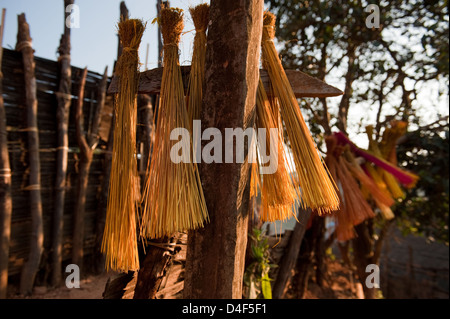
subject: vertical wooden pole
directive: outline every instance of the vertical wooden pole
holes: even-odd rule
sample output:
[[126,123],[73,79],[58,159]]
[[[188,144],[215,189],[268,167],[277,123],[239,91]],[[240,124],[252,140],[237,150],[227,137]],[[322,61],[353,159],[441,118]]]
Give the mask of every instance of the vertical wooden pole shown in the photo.
[[84,91],[87,73],[87,68],[85,68],[82,73],[80,81],[78,99],[76,105],[75,121],[76,123],[76,132],[77,142],[80,150],[79,157],[78,182],[77,185],[77,197],[75,203],[73,223],[73,234],[72,241],[73,245],[72,250],[72,263],[78,265],[82,270],[84,252],[83,248],[84,240],[84,214],[89,170],[92,158],[92,153],[85,137],[84,138],[83,117]]
[[30,192],[31,234],[29,256],[22,269],[20,284],[20,293],[23,295],[30,295],[34,284],[36,273],[38,272],[41,257],[43,250],[43,224],[40,181],[39,137],[38,133],[37,112],[38,102],[36,96],[36,85],[35,72],[34,51],[32,47],[29,26],[26,21],[25,14],[21,13],[18,17],[18,30],[16,50],[22,52],[24,72],[25,92],[27,115],[28,149],[30,174],[29,179],[29,185],[26,189]]
[[72,0],[64,0],[64,32],[60,40],[60,45],[58,49],[59,56],[58,60],[59,76],[59,85],[56,93],[57,103],[56,117],[57,121],[57,143],[56,166],[55,195],[54,209],[52,227],[52,248],[51,261],[52,265],[51,286],[59,286],[62,276],[61,272],[62,254],[64,202],[65,198],[68,155],[68,140],[69,112],[72,99],[71,92],[72,89],[70,55],[71,46],[70,45],[70,29],[66,24],[69,13],[65,12],[65,8],[69,5],[75,2]]
[[272,295],[273,299],[279,299],[283,298],[286,287],[288,283],[292,276],[292,271],[297,261],[300,250],[301,245],[308,221],[311,215],[311,210],[299,208],[298,218],[299,222],[295,226],[292,234],[289,240],[289,243],[285,252],[281,260],[277,278],[273,286],[273,290]]
[[94,151],[99,141],[98,132],[105,98],[107,79],[107,68],[106,68],[102,79],[99,85],[99,92],[97,108],[95,110],[91,124],[88,130],[87,138],[84,132],[83,109],[84,90],[87,73],[86,67],[81,75],[80,86],[76,108],[76,113],[75,117],[77,142],[80,150],[80,157],[77,190],[77,198],[75,203],[72,260],[73,263],[78,265],[81,269],[83,268],[84,246],[84,219],[85,213],[86,193],[88,185],[89,171],[92,162]]
[[7,291],[8,275],[9,247],[12,209],[11,186],[11,173],[7,143],[6,116],[4,105],[2,85],[3,85],[2,62],[2,47],[5,18],[6,9],[2,9],[2,13],[0,33],[0,299],[6,298]]
[[[242,298],[242,287],[247,236],[250,165],[238,163],[201,163],[200,168],[201,178],[211,222],[202,229],[189,233],[184,294],[184,298]],[[252,127],[254,120],[254,110],[259,73],[259,57],[262,28],[263,0],[238,0],[234,1],[212,0],[210,8],[211,23],[208,30],[205,70],[205,86],[201,118],[202,130],[212,126],[220,130],[224,140],[226,128],[243,128]]]

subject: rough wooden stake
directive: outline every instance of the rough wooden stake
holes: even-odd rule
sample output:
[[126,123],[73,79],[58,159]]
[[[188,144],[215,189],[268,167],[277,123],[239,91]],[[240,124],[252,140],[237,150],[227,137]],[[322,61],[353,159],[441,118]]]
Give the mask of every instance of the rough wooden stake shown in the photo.
[[11,227],[12,201],[11,192],[11,173],[7,143],[6,116],[3,97],[3,75],[1,70],[2,60],[2,56],[3,46],[2,48],[6,9],[2,9],[2,14],[0,34],[0,299],[5,299],[7,294],[8,274],[9,250]]
[[75,203],[74,216],[73,246],[72,253],[72,262],[82,268],[84,252],[84,223],[86,196],[89,176],[89,171],[92,161],[94,151],[99,141],[98,130],[105,99],[105,95],[107,79],[107,68],[106,68],[101,82],[99,85],[99,100],[93,118],[92,125],[88,130],[90,135],[86,136],[84,132],[83,113],[84,90],[87,73],[87,67],[83,71],[80,82],[80,89],[76,109],[76,117],[75,115],[77,141],[80,151],[80,157],[77,190],[77,199]]
[[[66,186],[66,182],[68,155],[68,138],[69,112],[72,98],[71,91],[72,87],[71,74],[72,76],[70,57],[70,28],[67,27],[66,23],[69,13],[65,12],[64,25],[64,34],[61,36],[60,45],[58,49],[59,56],[58,60],[59,76],[60,76],[58,90],[56,94],[57,102],[56,118],[57,120],[57,153],[56,164],[55,197],[52,227],[52,254],[51,261],[52,265],[51,286],[57,286],[61,283],[62,273],[61,265],[62,261],[62,243],[64,204]],[[73,4],[74,0],[64,0],[64,11],[67,6]]]
[[278,271],[278,275],[272,289],[272,299],[279,299],[283,298],[286,288],[286,287],[292,276],[292,271],[295,265],[299,254],[302,241],[306,230],[306,226],[311,215],[311,209],[303,209],[299,208],[298,218],[299,222],[295,226],[292,234],[289,241],[286,251],[281,260],[280,267]]
[[27,125],[29,165],[30,176],[29,177],[29,186],[25,189],[30,192],[31,237],[30,240],[30,248],[27,260],[22,269],[20,284],[20,293],[23,295],[31,295],[36,275],[37,274],[43,250],[43,224],[41,196],[39,145],[39,141],[37,117],[37,112],[38,104],[36,96],[36,83],[35,72],[34,51],[32,47],[29,26],[26,21],[25,14],[21,13],[18,17],[18,30],[16,50],[22,52],[24,72],[25,98],[27,113]]
[[[137,277],[136,285],[133,299],[154,299],[160,287],[162,281],[165,276],[174,256],[171,251],[164,248],[149,246],[144,260],[141,264]],[[170,242],[166,236],[165,238],[157,239],[152,242],[162,244],[162,246]]]
[[[250,165],[246,163],[207,164],[201,163],[200,170],[206,202],[210,216],[210,223],[203,228],[189,233],[184,294],[184,298],[242,298],[242,287],[247,236]],[[256,91],[259,75],[259,58],[262,24],[263,0],[238,0],[233,2],[219,1],[211,1],[210,13],[211,23],[208,29],[208,34],[205,67],[205,86],[201,116],[202,128],[214,127],[220,130],[224,136],[225,128],[239,128],[253,127],[256,95]]]

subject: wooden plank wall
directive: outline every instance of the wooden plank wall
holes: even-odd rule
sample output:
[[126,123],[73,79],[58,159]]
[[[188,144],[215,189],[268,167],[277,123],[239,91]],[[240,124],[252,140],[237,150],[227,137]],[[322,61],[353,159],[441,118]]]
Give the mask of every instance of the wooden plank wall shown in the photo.
[[[3,82],[3,91],[7,122],[8,144],[12,174],[12,192],[13,206],[9,266],[9,274],[14,275],[20,273],[24,259],[28,254],[30,227],[29,196],[26,187],[28,183],[28,167],[26,122],[24,101],[25,97],[22,60],[20,53],[12,50],[4,49],[2,67],[4,77]],[[41,175],[41,186],[44,221],[44,245],[45,249],[41,263],[43,269],[49,264],[54,194],[56,150],[56,111],[57,103],[55,93],[58,86],[58,77],[57,62],[36,57],[36,72],[38,107],[38,122],[40,145]],[[89,254],[93,247],[94,242],[97,207],[97,197],[100,189],[103,170],[103,161],[112,115],[112,97],[108,95],[100,129],[101,140],[96,150],[90,172],[86,206],[85,247],[85,254]],[[63,239],[64,243],[63,256],[64,261],[70,259],[70,255],[72,231],[72,213],[74,206],[77,178],[78,149],[75,132],[74,111],[82,68],[72,67],[72,93],[73,97],[69,125],[68,188],[66,192]],[[86,81],[84,106],[85,124],[89,123],[90,119],[97,104],[97,88],[102,75],[94,72],[88,72]]]

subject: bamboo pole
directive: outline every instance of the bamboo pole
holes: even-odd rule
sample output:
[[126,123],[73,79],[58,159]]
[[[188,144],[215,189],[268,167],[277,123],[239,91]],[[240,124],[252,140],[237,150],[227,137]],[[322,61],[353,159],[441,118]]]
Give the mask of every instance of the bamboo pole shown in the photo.
[[39,141],[37,115],[38,102],[36,96],[36,84],[35,71],[34,52],[31,41],[29,26],[26,21],[25,14],[23,13],[18,16],[18,30],[16,50],[22,52],[24,72],[25,96],[27,115],[28,148],[29,162],[29,186],[25,188],[30,194],[31,235],[29,255],[22,269],[20,284],[20,293],[23,295],[30,295],[34,284],[36,274],[39,269],[39,265],[43,249],[43,226],[42,207],[40,185],[40,172]]
[[12,207],[11,188],[11,173],[7,143],[6,116],[3,97],[3,75],[1,70],[3,49],[2,45],[5,20],[6,9],[2,9],[2,13],[0,33],[0,233],[0,299],[6,298],[8,279],[8,272],[9,250]]
[[[60,75],[58,90],[56,93],[57,101],[57,109],[56,113],[57,125],[57,143],[56,166],[55,197],[52,230],[52,255],[51,259],[52,267],[51,282],[52,286],[57,286],[61,283],[62,243],[64,204],[66,186],[66,182],[68,155],[68,140],[69,112],[72,98],[71,93],[72,86],[71,75],[72,75],[70,57],[70,30],[65,23],[69,13],[65,13],[64,26],[64,33],[61,37],[60,44],[58,51],[59,53],[58,64]],[[64,0],[64,9],[69,5],[75,2],[72,0]]]

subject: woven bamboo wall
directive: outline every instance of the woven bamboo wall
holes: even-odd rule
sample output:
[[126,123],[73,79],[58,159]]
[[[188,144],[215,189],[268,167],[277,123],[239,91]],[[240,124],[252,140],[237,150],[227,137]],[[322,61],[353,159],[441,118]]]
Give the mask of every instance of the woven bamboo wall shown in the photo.
[[[28,165],[25,99],[22,59],[21,53],[4,48],[3,55],[2,70],[4,75],[3,84],[3,90],[7,124],[8,146],[12,176],[12,191],[13,205],[9,265],[9,274],[14,275],[20,273],[22,264],[28,253],[30,236],[30,228],[29,195],[26,189],[28,182]],[[51,240],[51,236],[54,195],[57,133],[56,112],[57,103],[55,92],[58,86],[58,69],[57,62],[35,57],[38,107],[38,122],[40,146],[41,176],[41,188],[44,223],[44,245],[45,249],[41,263],[44,269],[49,263]],[[101,139],[94,156],[90,171],[86,202],[85,239],[85,254],[90,254],[94,245],[96,217],[99,210],[97,198],[101,185],[103,170],[103,162],[112,115],[112,97],[107,97],[100,127],[100,135]],[[79,150],[76,141],[74,107],[76,103],[82,69],[72,66],[72,104],[69,121],[69,149],[67,179],[68,184],[65,201],[63,243],[64,241],[63,260],[70,259],[72,229],[72,218],[76,193],[78,154]],[[88,72],[85,89],[85,99],[83,109],[85,117],[85,124],[92,120],[93,112],[97,106],[97,91],[102,75],[94,72]]]

